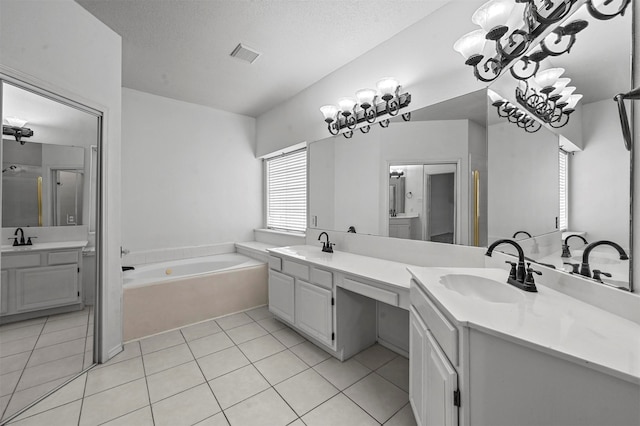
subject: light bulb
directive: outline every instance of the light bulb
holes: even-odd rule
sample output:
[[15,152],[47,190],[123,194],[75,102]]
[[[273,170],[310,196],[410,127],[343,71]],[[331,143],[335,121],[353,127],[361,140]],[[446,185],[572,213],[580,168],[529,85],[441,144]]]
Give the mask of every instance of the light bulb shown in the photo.
[[482,29],[478,29],[464,35],[457,40],[454,44],[453,48],[458,52],[466,59],[475,54],[481,54],[484,48],[486,42],[485,33]]
[[9,126],[16,127],[23,127],[27,122],[28,121],[17,117],[9,116],[8,116],[3,119],[8,123]]
[[392,78],[385,78],[378,81],[377,85],[377,89],[383,99],[386,101],[394,97],[395,93],[399,85],[399,83],[396,79]]
[[361,89],[356,92],[356,97],[360,106],[364,109],[368,108],[373,105],[375,97],[377,93],[376,90],[370,89]]
[[338,108],[336,106],[332,105],[326,105],[322,107],[321,106],[320,110],[324,116],[325,122],[330,123],[334,121],[338,112]]
[[563,89],[570,83],[571,79],[569,78],[559,78],[554,85],[554,90],[549,94],[551,95],[555,95],[560,94]]
[[565,71],[563,68],[552,68],[541,71],[539,71],[534,78],[537,84],[542,88],[550,87],[554,85],[558,79]]
[[568,97],[567,101],[567,104],[564,109],[574,109],[579,100],[584,96],[580,94],[573,94]]
[[508,20],[515,5],[515,0],[492,0],[479,7],[471,18],[472,22],[480,26],[487,33],[497,26],[502,26],[506,25]]
[[338,99],[338,104],[341,111],[343,115],[350,115],[353,111],[353,109],[357,102],[354,98],[347,97],[343,97],[343,98]]
[[569,97],[576,89],[576,87],[571,86],[563,89],[560,93],[561,97],[558,99],[557,103],[565,103]]

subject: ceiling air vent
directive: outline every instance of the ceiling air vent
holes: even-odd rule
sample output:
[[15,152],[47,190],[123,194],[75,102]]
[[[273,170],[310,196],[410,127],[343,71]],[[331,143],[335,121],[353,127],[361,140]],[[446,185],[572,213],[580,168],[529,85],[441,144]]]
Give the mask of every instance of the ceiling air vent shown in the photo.
[[252,63],[261,55],[257,52],[240,43],[231,53],[230,56]]

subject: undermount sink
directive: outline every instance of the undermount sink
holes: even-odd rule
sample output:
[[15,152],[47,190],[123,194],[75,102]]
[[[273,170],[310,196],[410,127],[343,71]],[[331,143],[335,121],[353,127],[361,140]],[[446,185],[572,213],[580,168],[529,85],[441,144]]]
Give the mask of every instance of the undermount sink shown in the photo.
[[499,303],[516,303],[522,299],[522,291],[506,283],[495,281],[495,280],[479,276],[466,274],[449,274],[441,277],[440,282],[443,286],[464,296],[481,299],[488,302]]

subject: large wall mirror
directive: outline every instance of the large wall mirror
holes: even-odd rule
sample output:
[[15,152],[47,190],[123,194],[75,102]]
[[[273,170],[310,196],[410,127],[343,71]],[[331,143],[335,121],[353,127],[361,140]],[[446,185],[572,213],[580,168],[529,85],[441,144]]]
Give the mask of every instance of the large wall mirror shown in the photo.
[[[1,80],[3,132],[1,148],[2,230],[0,316],[0,424],[4,422],[92,365],[94,361],[94,311],[97,283],[97,252],[96,235],[98,188],[98,155],[100,143],[100,113],[14,81]],[[17,128],[29,129],[34,132],[24,131],[18,141],[14,133]]]
[[[344,232],[353,226],[356,232],[382,236],[485,246],[499,238],[515,238],[522,244],[529,259],[569,273],[574,267],[565,263],[580,263],[585,244],[578,236],[569,239],[571,257],[561,258],[563,240],[572,233],[584,237],[589,243],[602,240],[615,241],[629,254],[630,154],[624,147],[614,95],[631,89],[631,13],[610,21],[598,21],[581,9],[571,19],[585,19],[590,25],[579,34],[570,53],[545,60],[542,68],[563,67],[577,93],[584,95],[568,125],[559,129],[543,128],[535,133],[527,133],[498,115],[488,96],[489,89],[505,97],[513,96],[517,82],[507,72],[487,89],[413,111],[411,122],[394,121],[385,129],[375,127],[367,134],[354,133],[354,138],[332,137],[309,144],[309,223],[320,229]],[[612,276],[601,275],[603,282],[628,289],[630,260],[620,260],[616,249],[603,245],[595,248],[591,255],[592,269],[598,269]],[[438,202],[428,199],[427,167],[450,165],[455,174],[449,178],[451,190],[443,190]],[[447,219],[441,230],[429,233],[424,226],[434,212]],[[566,197],[560,198],[560,155],[566,155]]]

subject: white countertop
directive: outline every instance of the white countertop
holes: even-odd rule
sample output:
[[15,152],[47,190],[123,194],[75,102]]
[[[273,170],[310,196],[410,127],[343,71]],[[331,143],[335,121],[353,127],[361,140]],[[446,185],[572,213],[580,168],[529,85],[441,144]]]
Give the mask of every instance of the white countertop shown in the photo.
[[[466,326],[526,345],[621,378],[640,385],[640,325],[551,289],[537,282],[538,293],[531,293],[520,290],[506,283],[508,272],[502,269],[482,268],[452,268],[410,267],[409,271],[426,293],[461,326]],[[441,282],[441,277],[452,274],[475,275],[494,280],[519,293],[507,292],[510,297],[501,303],[488,301],[480,297],[464,295]]]
[[61,249],[69,249],[85,247],[89,242],[86,240],[81,240],[77,241],[63,241],[55,242],[35,243],[32,245],[19,246],[5,245],[1,245],[1,253],[18,253],[30,251],[39,251]]
[[268,248],[267,251],[295,260],[302,260],[316,266],[334,270],[407,290],[409,289],[411,276],[407,269],[411,265],[334,250],[334,253],[323,253],[320,246],[301,245],[276,248]]
[[407,219],[418,218],[420,214],[416,213],[397,213],[396,216],[389,216],[390,219]]

